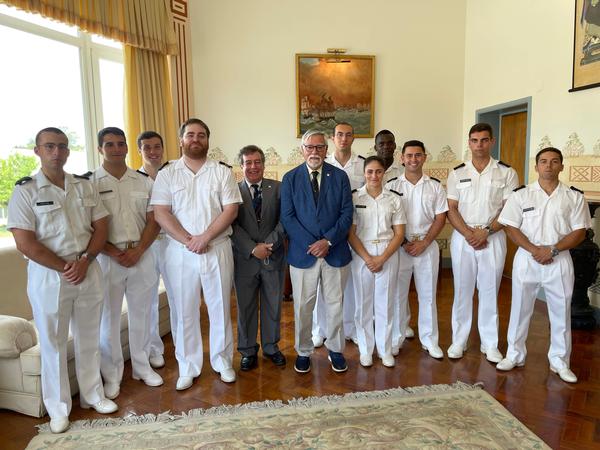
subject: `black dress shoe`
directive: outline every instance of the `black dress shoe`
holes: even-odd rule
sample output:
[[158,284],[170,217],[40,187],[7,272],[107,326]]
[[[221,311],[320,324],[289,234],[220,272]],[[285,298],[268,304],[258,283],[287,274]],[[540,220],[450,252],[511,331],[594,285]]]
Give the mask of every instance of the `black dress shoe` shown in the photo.
[[256,367],[257,365],[257,359],[256,355],[252,355],[248,356],[242,356],[241,360],[240,369],[243,371],[248,371]]
[[263,355],[272,361],[276,366],[284,366],[286,363],[286,359],[284,355],[283,355],[281,351],[277,351],[276,353],[268,355]]

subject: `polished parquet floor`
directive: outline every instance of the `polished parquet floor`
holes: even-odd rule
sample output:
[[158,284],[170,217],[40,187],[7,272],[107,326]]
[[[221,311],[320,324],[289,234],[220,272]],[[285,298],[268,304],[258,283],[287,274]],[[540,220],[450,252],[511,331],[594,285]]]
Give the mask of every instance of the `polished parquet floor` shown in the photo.
[[[283,308],[281,349],[289,360],[285,368],[277,368],[268,360],[261,358],[257,369],[250,372],[238,372],[238,382],[229,385],[222,382],[209,365],[206,351],[203,372],[188,391],[176,392],[177,369],[170,334],[165,337],[167,366],[159,371],[165,380],[164,386],[152,388],[131,379],[131,366],[127,362],[120,395],[116,400],[121,409],[112,416],[120,417],[130,414],[158,413],[169,410],[175,414],[189,409],[266,400],[332,394],[431,384],[452,383],[458,380],[469,383],[482,382],[486,390],[505,406],[508,410],[553,448],[576,450],[600,449],[600,331],[574,331],[571,366],[580,382],[573,385],[565,383],[549,371],[547,357],[549,327],[545,304],[538,301],[531,324],[528,342],[528,357],[525,366],[506,373],[497,371],[479,351],[479,340],[475,326],[471,336],[468,350],[462,360],[434,360],[423,351],[417,339],[407,341],[396,359],[396,368],[385,368],[378,359],[370,369],[359,365],[357,347],[349,342],[345,351],[349,366],[348,372],[338,375],[330,369],[325,348],[318,349],[312,359],[313,367],[309,374],[299,375],[293,369],[294,351],[293,304],[285,301]],[[35,424],[46,422],[48,418],[37,419],[0,409],[0,450],[22,449],[36,433]],[[445,352],[451,340],[450,319],[452,300],[452,278],[450,269],[443,269],[438,296],[440,344]],[[506,333],[510,303],[510,280],[504,279],[500,295],[500,348],[503,353],[506,348]],[[103,417],[90,410],[81,410],[77,395],[73,401],[71,420]],[[202,310],[202,323],[205,351],[208,347],[206,311]],[[411,290],[411,310],[417,312],[415,293]],[[235,353],[234,368],[239,369],[239,354]],[[416,329],[416,318],[414,314],[410,324]]]

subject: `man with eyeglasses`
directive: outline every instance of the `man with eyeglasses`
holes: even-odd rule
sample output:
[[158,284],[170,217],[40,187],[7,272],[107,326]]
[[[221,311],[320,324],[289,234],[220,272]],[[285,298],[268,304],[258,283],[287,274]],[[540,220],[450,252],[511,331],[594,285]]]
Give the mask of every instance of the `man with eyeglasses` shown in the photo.
[[305,162],[284,175],[281,188],[281,221],[289,237],[288,260],[293,291],[295,318],[295,349],[298,354],[294,368],[299,373],[310,372],[310,356],[314,350],[311,333],[314,307],[319,283],[323,291],[327,318],[325,344],[328,350],[332,369],[336,372],[343,372],[348,369],[343,353],[345,342],[342,327],[342,297],[348,274],[351,255],[347,240],[348,231],[352,223],[353,206],[349,179],[344,171],[324,162],[327,151],[326,135],[322,131],[310,130],[302,136],[302,151]]
[[101,268],[95,259],[106,241],[108,226],[108,214],[94,186],[86,177],[67,174],[63,169],[69,155],[68,140],[64,132],[51,126],[42,130],[36,134],[34,152],[40,158],[41,170],[32,177],[24,177],[18,181],[9,202],[7,229],[12,232],[18,249],[28,260],[28,295],[39,336],[41,351],[41,377],[43,401],[50,418],[50,428],[53,433],[63,433],[69,426],[69,415],[72,405],[67,359],[67,343],[70,326],[73,335],[77,382],[79,386],[80,404],[83,408],[94,408],[97,412],[106,414],[115,412],[118,408],[114,402],[105,398],[100,371],[99,333],[103,294]]
[[257,366],[257,354],[259,347],[257,340],[260,308],[260,333],[263,356],[269,359],[277,366],[284,366],[287,361],[277,345],[280,339],[280,324],[285,258],[283,241],[286,235],[280,222],[280,182],[264,178],[265,156],[262,150],[254,145],[244,146],[239,152],[238,159],[245,178],[238,184],[243,201],[233,225],[232,239],[234,260],[234,281],[237,299],[238,349],[242,356],[240,366],[241,371],[249,371]]
[[491,126],[486,123],[478,123],[470,128],[468,144],[472,154],[472,159],[454,168],[447,179],[448,218],[454,229],[451,240],[451,253],[454,284],[454,300],[452,312],[452,343],[447,352],[449,358],[457,359],[462,357],[466,347],[471,328],[474,288],[478,288],[478,326],[480,338],[480,351],[485,354],[488,361],[496,363],[502,360],[503,356],[498,349],[498,319],[497,296],[500,285],[506,254],[506,238],[502,225],[497,220],[504,203],[518,184],[518,177],[516,171],[506,164],[491,157],[491,150],[495,142]]

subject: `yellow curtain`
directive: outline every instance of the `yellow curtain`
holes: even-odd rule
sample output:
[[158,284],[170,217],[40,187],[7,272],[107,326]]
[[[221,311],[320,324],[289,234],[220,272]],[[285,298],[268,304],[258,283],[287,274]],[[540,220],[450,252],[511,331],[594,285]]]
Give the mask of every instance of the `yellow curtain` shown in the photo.
[[140,132],[151,130],[158,132],[163,138],[165,150],[164,160],[175,159],[179,158],[179,151],[170,85],[170,74],[166,55],[125,45],[124,49],[125,83],[125,103],[127,107],[125,113],[125,120],[127,139],[129,146],[129,165],[134,168],[140,167],[142,162],[137,150],[136,139]]

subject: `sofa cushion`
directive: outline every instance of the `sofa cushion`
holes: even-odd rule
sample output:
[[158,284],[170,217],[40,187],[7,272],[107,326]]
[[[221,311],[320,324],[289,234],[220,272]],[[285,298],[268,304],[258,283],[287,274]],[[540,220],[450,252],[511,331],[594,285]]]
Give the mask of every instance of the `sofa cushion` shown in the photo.
[[4,315],[0,315],[0,357],[5,358],[17,358],[21,353],[37,344],[37,338],[34,326],[28,321],[22,318]]

